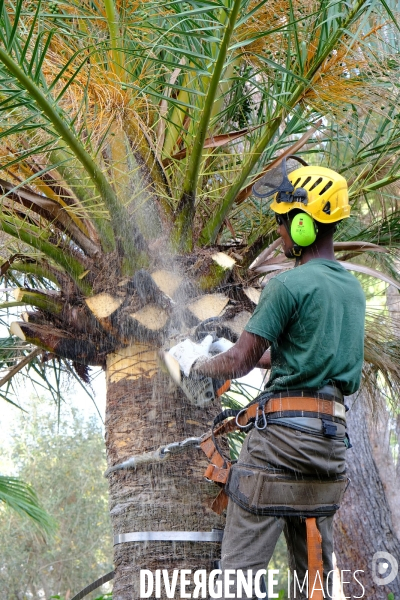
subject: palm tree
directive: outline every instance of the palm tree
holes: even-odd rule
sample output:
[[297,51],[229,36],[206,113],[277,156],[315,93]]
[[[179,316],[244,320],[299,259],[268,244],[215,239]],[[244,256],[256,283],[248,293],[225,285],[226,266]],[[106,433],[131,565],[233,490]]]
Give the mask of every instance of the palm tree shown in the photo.
[[[203,433],[219,407],[197,408],[184,400],[158,368],[156,353],[208,318],[216,316],[234,340],[255,302],[260,274],[283,266],[272,220],[264,203],[251,197],[252,184],[266,166],[278,165],[284,156],[300,151],[314,162],[328,162],[352,180],[353,219],[339,235],[353,243],[336,246],[343,261],[354,258],[351,268],[399,285],[393,262],[396,251],[396,208],[384,196],[400,178],[396,86],[398,33],[390,2],[357,0],[352,3],[237,0],[182,2],[106,0],[1,1],[0,71],[2,232],[2,277],[15,296],[3,308],[29,307],[9,329],[31,352],[40,347],[44,364],[55,358],[87,380],[89,365],[105,368],[107,379],[106,442],[109,466],[164,444]],[[115,533],[160,530],[205,531],[223,523],[207,506],[216,493],[201,477],[206,464],[193,449],[187,455],[137,471],[110,475],[110,513]],[[115,599],[135,597],[139,568],[207,568],[219,549],[210,544],[156,542],[115,545]],[[381,354],[366,357],[383,369]],[[251,273],[247,269],[267,246]]]

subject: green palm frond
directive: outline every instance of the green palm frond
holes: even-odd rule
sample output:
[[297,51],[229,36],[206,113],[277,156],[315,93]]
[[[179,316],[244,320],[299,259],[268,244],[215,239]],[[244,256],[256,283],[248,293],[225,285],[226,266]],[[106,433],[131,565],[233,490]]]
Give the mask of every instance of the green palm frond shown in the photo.
[[11,397],[11,392],[13,387],[12,378],[27,366],[28,372],[35,362],[36,357],[40,353],[40,349],[34,349],[28,347],[19,340],[13,337],[0,338],[0,396],[8,402],[21,409],[17,400],[13,401]]
[[[87,298],[106,293],[127,301],[129,281],[141,267],[151,268],[160,247],[184,253],[194,246],[211,246],[227,252],[236,260],[235,282],[255,282],[257,276],[246,271],[257,255],[277,238],[268,203],[250,196],[252,182],[271,164],[293,148],[312,164],[326,164],[341,172],[349,181],[353,216],[338,231],[337,240],[369,241],[387,247],[390,253],[341,251],[337,256],[371,275],[377,270],[389,281],[398,282],[398,192],[400,165],[398,86],[400,37],[395,0],[355,0],[349,3],[323,1],[318,4],[293,0],[238,0],[193,2],[153,0],[139,3],[66,1],[56,4],[43,0],[33,3],[0,1],[0,221],[4,286],[13,288],[1,308],[5,324],[23,302],[29,307],[23,324],[26,349],[39,345],[55,359],[44,364],[35,359],[29,372],[43,385],[53,385],[53,394],[59,394],[58,374],[71,368],[71,356],[77,357],[85,369],[90,365],[104,366],[108,354],[135,337],[136,330],[112,317],[98,318],[88,309]],[[55,371],[47,382],[45,372],[48,365]],[[10,383],[4,396],[13,391]]]
[[4,503],[20,515],[29,517],[37,525],[48,534],[52,534],[56,528],[56,524],[53,518],[41,507],[36,494],[32,487],[15,477],[0,475],[0,501]]

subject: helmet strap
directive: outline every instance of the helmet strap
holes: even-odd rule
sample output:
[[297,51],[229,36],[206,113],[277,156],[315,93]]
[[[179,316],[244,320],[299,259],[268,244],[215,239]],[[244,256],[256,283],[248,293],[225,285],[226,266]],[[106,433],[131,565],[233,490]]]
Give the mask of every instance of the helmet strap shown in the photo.
[[290,258],[295,259],[296,259],[296,263],[298,261],[300,261],[304,248],[294,244],[294,245],[290,251]]
[[294,257],[299,258],[300,258],[304,249],[304,248],[295,244],[293,247],[292,252]]

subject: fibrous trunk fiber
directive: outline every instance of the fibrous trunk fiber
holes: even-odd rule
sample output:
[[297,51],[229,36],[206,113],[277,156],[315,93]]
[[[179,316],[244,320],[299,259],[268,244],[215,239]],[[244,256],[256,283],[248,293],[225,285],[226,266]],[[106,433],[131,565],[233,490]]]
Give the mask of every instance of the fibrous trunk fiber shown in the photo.
[[[140,344],[109,357],[107,375],[106,443],[109,467],[121,462],[132,456],[150,451],[164,444],[200,435],[210,428],[213,417],[220,409],[215,405],[205,410],[192,406],[175,390],[171,391],[169,379],[157,369],[155,350]],[[209,505],[220,489],[204,480],[203,473],[208,463],[200,450],[192,449],[160,464],[141,466],[137,470],[119,471],[110,475],[110,510],[114,534],[143,531],[209,531],[213,528],[223,528],[223,519],[211,511]],[[172,569],[211,569],[213,561],[219,558],[221,548],[215,543],[183,542],[136,542],[116,545],[114,557],[116,573],[114,583],[113,600],[135,600],[139,598],[139,569],[168,569],[172,575]],[[180,597],[179,586],[174,597]]]

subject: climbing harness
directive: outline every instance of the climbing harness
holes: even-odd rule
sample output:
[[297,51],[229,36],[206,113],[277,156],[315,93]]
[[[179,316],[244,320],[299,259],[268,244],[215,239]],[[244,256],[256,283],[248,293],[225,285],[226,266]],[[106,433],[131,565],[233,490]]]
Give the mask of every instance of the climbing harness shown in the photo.
[[[328,437],[333,437],[336,433],[336,423],[345,424],[345,418],[346,407],[338,401],[341,397],[320,391],[314,394],[300,390],[282,394],[262,394],[247,406],[240,410],[227,409],[219,414],[214,420],[211,431],[203,437],[200,446],[210,462],[204,475],[208,479],[223,487],[212,506],[214,511],[220,513],[226,508],[228,500],[225,488],[234,462],[224,455],[217,442],[216,437],[239,430],[247,432],[253,427],[261,431],[267,428],[269,416],[274,418],[289,417],[316,417],[322,419],[324,434]],[[343,482],[341,479],[339,484],[333,487],[339,492],[333,494],[335,510],[342,495]],[[271,509],[273,514],[277,514],[277,506]],[[293,477],[289,477],[286,473],[286,480],[293,481]],[[299,490],[301,482],[294,480]],[[324,390],[331,392],[327,385]],[[319,485],[320,479],[314,484]],[[304,514],[304,510],[300,509],[301,514]],[[308,485],[308,481],[302,485]],[[337,483],[330,480],[332,484]]]

